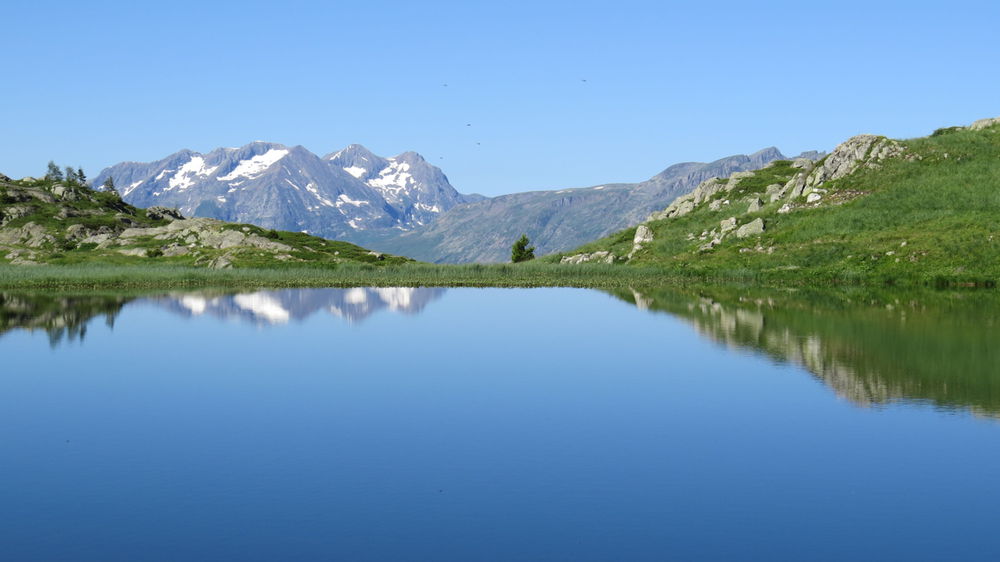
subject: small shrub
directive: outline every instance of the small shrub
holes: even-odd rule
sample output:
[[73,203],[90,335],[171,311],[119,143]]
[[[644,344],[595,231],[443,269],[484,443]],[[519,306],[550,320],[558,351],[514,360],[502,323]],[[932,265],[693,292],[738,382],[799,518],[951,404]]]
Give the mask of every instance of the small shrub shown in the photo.
[[163,251],[159,248],[153,248],[146,251],[146,257],[151,258],[155,258],[163,256]]

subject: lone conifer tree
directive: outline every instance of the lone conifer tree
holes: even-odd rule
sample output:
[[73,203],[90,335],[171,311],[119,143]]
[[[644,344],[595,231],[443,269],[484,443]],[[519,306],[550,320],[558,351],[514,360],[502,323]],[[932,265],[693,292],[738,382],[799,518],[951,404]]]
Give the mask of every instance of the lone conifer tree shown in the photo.
[[86,176],[82,167],[77,167],[76,179],[79,184],[84,186],[87,184],[87,180]]
[[534,246],[528,246],[529,240],[526,234],[524,234],[512,245],[511,261],[514,263],[522,262],[534,259]]
[[73,167],[67,166],[65,169],[65,180],[69,183],[75,183],[77,179],[77,172]]
[[102,190],[108,192],[114,193],[115,195],[119,195],[116,188],[114,184],[113,177],[109,176],[102,185]]
[[63,174],[59,167],[53,161],[49,161],[47,168],[47,172],[44,179],[51,181],[61,181],[63,178]]

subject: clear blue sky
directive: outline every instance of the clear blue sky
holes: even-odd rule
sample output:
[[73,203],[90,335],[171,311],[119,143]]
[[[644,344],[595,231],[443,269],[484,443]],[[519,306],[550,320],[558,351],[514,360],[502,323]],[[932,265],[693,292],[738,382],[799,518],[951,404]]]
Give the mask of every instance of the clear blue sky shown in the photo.
[[30,2],[5,5],[0,92],[0,171],[10,176],[41,175],[49,158],[63,165],[83,166],[92,178],[100,168],[123,160],[154,161],[182,148],[202,151],[260,140],[302,145],[321,155],[357,142],[384,156],[414,149],[442,168],[460,191],[488,194],[646,179],[676,161],[713,159],[775,145],[787,153],[829,148],[855,133],[870,132],[899,137],[923,136],[938,127],[1000,115],[1000,2],[682,2],[492,2],[487,7],[470,2],[160,2]]

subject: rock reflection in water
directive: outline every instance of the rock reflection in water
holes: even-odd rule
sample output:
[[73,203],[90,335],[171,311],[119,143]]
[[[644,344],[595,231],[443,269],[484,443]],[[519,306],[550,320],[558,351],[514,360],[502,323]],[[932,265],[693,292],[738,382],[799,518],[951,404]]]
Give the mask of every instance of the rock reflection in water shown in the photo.
[[84,341],[88,323],[97,316],[104,316],[107,325],[113,327],[115,319],[125,304],[133,298],[122,296],[96,295],[63,295],[44,293],[21,294],[17,293],[0,293],[0,336],[16,329],[32,331],[43,330],[48,334],[51,346],[55,347],[64,341]]
[[762,352],[778,361],[801,365],[839,395],[860,406],[878,406],[898,400],[927,402],[943,409],[964,409],[993,417],[1000,415],[1000,348],[996,344],[999,333],[996,318],[1000,317],[1000,299],[994,292],[926,292],[908,293],[849,291],[773,291],[727,288],[703,288],[695,290],[621,290],[614,294],[642,309],[665,312],[689,322],[698,332],[728,347]]

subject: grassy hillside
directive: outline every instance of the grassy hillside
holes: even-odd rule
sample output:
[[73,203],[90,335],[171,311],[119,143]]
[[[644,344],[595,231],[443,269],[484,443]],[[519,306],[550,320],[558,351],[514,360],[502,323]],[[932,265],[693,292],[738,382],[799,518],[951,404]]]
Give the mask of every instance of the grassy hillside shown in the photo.
[[171,210],[162,208],[140,209],[127,204],[112,192],[95,191],[73,182],[40,180],[14,181],[0,179],[0,262],[18,265],[76,265],[80,264],[123,265],[153,264],[224,269],[234,267],[326,267],[349,263],[381,265],[404,263],[408,259],[376,253],[350,243],[328,240],[299,233],[268,230],[251,225],[227,223],[210,219],[184,219]]
[[[782,161],[755,173],[744,174],[704,190],[710,194],[680,214],[675,203],[671,217],[658,216],[646,223],[653,237],[629,258],[637,228],[624,230],[568,253],[546,258],[553,262],[570,255],[606,251],[614,253],[616,263],[662,267],[672,274],[687,276],[771,279],[803,278],[827,281],[879,280],[883,281],[928,280],[987,283],[1000,279],[1000,121],[991,120],[968,127],[942,128],[929,137],[900,141],[878,140],[875,145],[893,148],[886,154],[869,153],[857,155],[852,172],[795,191],[794,184],[812,176],[822,179],[836,159],[847,156],[846,143],[811,168],[795,168],[792,162]],[[740,238],[734,230],[725,233],[722,221],[733,218],[738,227],[762,219],[765,232]],[[781,197],[771,198],[791,183],[793,187]],[[762,207],[752,211],[749,206],[759,198]]]

